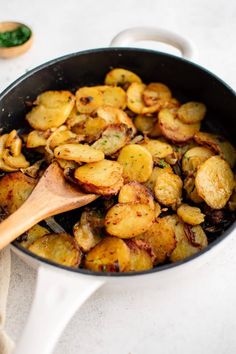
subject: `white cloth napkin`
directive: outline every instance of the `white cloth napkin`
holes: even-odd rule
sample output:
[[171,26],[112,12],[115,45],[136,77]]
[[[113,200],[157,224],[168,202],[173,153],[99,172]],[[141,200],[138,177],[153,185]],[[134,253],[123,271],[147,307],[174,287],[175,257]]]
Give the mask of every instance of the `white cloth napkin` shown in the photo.
[[10,248],[8,247],[1,251],[0,252],[0,354],[10,354],[12,351],[14,347],[14,343],[13,342],[8,336],[4,330],[4,326],[6,314],[6,309],[8,293],[9,285],[10,281],[11,261]]

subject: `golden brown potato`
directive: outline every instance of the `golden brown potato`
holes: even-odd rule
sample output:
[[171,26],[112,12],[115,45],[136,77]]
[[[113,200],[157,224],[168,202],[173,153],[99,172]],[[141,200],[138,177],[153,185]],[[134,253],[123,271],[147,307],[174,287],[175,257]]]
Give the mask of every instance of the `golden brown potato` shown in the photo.
[[15,169],[26,168],[30,165],[28,161],[27,161],[22,153],[19,154],[21,155],[15,156],[11,155],[10,151],[7,149],[6,149],[3,151],[2,158],[5,164]]
[[135,238],[143,240],[150,245],[155,257],[154,264],[156,265],[164,262],[172,252],[176,245],[176,241],[174,231],[172,227],[169,222],[168,217],[164,217],[162,218],[158,218],[153,224],[146,232],[140,235]]
[[202,203],[203,201],[203,200],[199,195],[196,188],[195,183],[195,177],[191,176],[187,176],[184,181],[184,185],[183,187],[187,193],[187,197],[193,202],[197,204]]
[[28,248],[32,243],[41,237],[45,235],[50,233],[50,231],[46,228],[38,224],[36,224],[26,232],[24,236],[22,241],[20,241],[20,245],[24,247],[24,248]]
[[114,107],[118,109],[122,109],[122,110],[126,108],[126,93],[121,87],[101,86],[100,87],[101,92],[102,90],[103,98],[103,104],[106,105]]
[[49,137],[48,131],[42,131],[34,130],[30,132],[27,137],[26,146],[28,148],[34,148],[42,146],[46,146],[47,142],[48,135]]
[[119,203],[138,203],[145,204],[149,205],[151,209],[155,208],[154,204],[154,200],[152,195],[148,189],[143,185],[135,181],[133,181],[124,185],[121,189],[119,193],[118,200]]
[[151,116],[147,116],[140,114],[134,118],[134,123],[136,127],[138,130],[139,131],[145,134],[148,134],[152,132],[154,128],[155,122],[155,118]]
[[[152,171],[151,175],[147,181],[146,180],[145,185],[153,194],[155,193],[155,189],[156,179],[160,169],[160,167],[154,167]],[[163,168],[168,170],[169,172],[173,172],[170,166],[169,167],[167,163],[165,167],[164,165]]]
[[31,126],[37,130],[46,130],[52,128],[58,127],[64,123],[68,117],[73,108],[75,101],[74,95],[68,91],[46,91],[38,96],[35,102],[36,106],[25,116]]
[[117,152],[118,151],[130,141],[130,136],[131,136],[130,132],[125,124],[112,124],[106,128],[102,134],[101,138],[96,141],[92,146],[93,148],[101,151],[106,155],[111,155]]
[[168,170],[169,169],[163,169],[159,168],[157,171],[156,183],[154,188],[155,194],[157,201],[166,206],[170,206],[174,208],[180,204],[181,200],[182,192],[182,188],[183,184],[181,178]]
[[186,223],[192,225],[196,225],[200,224],[205,221],[204,220],[205,215],[202,212],[201,214],[201,209],[196,207],[193,207],[187,204],[182,204],[177,210],[177,215]]
[[20,172],[16,172],[14,173],[10,173],[6,175],[0,179],[0,205],[5,212],[6,210],[6,214],[10,214],[17,210],[29,196],[34,188],[38,180],[31,178]]
[[7,140],[8,136],[8,134],[3,134],[5,135],[0,136],[0,170],[7,172],[13,172],[17,170],[18,170],[18,168],[14,168],[9,166],[4,162],[2,158],[5,147],[5,144]]
[[12,130],[8,135],[8,136],[5,143],[5,148],[9,150],[11,155],[14,157],[18,157],[20,155],[22,146],[22,142],[18,135],[16,130]]
[[225,206],[231,195],[233,191],[234,187],[234,176],[232,171],[228,163],[219,156],[213,156],[204,162],[200,167],[197,172],[195,182],[198,193],[211,208],[216,209],[221,209]]
[[77,90],[76,93],[76,107],[78,112],[81,113],[89,114],[93,112],[100,106],[103,104],[103,95],[101,91],[97,86],[93,86],[95,87],[83,87]]
[[71,169],[73,170],[79,167],[80,163],[78,163],[74,161],[70,160],[66,160],[57,158],[57,160],[56,160],[60,167],[65,170],[66,169]]
[[47,141],[47,144],[49,148],[53,150],[54,149],[58,146],[67,143],[78,143],[82,140],[82,136],[79,136],[72,132],[64,125],[62,125],[51,134]]
[[81,261],[82,254],[78,247],[76,242],[73,237],[68,234],[64,233],[60,233],[58,234],[49,234],[42,237],[38,239],[31,244],[28,249],[36,255],[62,265],[70,267],[78,267]]
[[92,210],[86,210],[81,213],[80,221],[75,224],[73,228],[73,232],[75,239],[82,251],[87,252],[99,243],[102,239],[102,229],[104,225],[104,219],[99,211],[100,210],[96,210],[90,209]]
[[133,82],[129,87],[127,91],[127,105],[129,109],[133,112],[138,114],[143,113],[143,109],[145,106],[145,104],[143,100],[143,94],[144,90],[146,87],[147,86],[142,83]]
[[177,115],[178,117],[183,123],[188,124],[192,124],[200,122],[205,117],[206,111],[206,107],[203,103],[197,102],[189,102],[182,105],[181,106],[178,110]]
[[153,162],[152,157],[149,151],[148,151],[143,147],[139,145],[134,144],[130,144],[122,148],[117,160],[123,167],[123,174],[125,181],[129,181],[146,182],[150,177],[152,172],[153,166]]
[[152,129],[148,134],[148,136],[152,138],[156,138],[162,136],[162,132],[160,128],[160,125],[158,119],[156,119],[154,123],[154,127]]
[[124,88],[127,88],[131,83],[136,82],[141,83],[142,81],[140,77],[131,71],[124,69],[120,68],[116,68],[114,69],[113,69],[106,74],[105,81],[105,85],[109,85],[120,86]]
[[160,158],[161,159],[162,159],[173,153],[173,149],[171,145],[161,141],[152,139],[145,139],[144,141],[139,144],[142,146],[150,152],[152,156],[154,162],[158,162]]
[[228,141],[222,137],[217,135],[203,132],[197,132],[194,136],[195,141],[200,145],[207,147],[214,152],[218,153],[221,157],[227,161],[231,167],[232,168],[233,168],[236,162],[236,151],[233,145]]
[[161,131],[164,136],[174,142],[181,143],[185,142],[191,139],[200,128],[200,123],[188,124],[186,124],[180,121],[175,115],[175,114],[168,109],[162,109],[159,113],[158,118]]
[[123,180],[122,176],[123,168],[118,162],[106,160],[98,161],[100,162],[91,163],[87,164],[76,169],[75,173],[75,177],[78,181],[78,182],[86,191],[103,195],[112,195],[118,193],[123,184]]
[[201,164],[211,157],[215,154],[210,150],[204,147],[201,147],[197,146],[199,147],[194,147],[188,150],[184,155],[182,161],[182,171],[187,175],[191,175],[196,173]]
[[126,269],[129,264],[130,260],[130,249],[123,240],[113,237],[106,237],[100,242],[91,250],[90,250],[86,256],[84,266],[85,268],[93,271],[108,272],[122,272]]
[[136,203],[120,203],[113,206],[107,213],[105,219],[105,224],[106,230],[110,235],[115,236],[121,238],[130,238],[138,235],[146,231],[152,224],[154,220],[155,216],[154,210],[150,208],[150,206],[146,204]]
[[86,144],[65,144],[59,146],[55,148],[54,153],[55,157],[67,160],[70,160],[78,162],[88,162],[86,163],[100,161],[104,159],[104,154],[103,152],[92,147]]
[[143,92],[143,99],[145,103],[148,106],[152,106],[159,102],[158,101],[162,100],[166,100],[166,101],[170,99],[172,95],[170,89],[165,85],[161,83],[149,83],[151,84],[147,85]]
[[126,272],[135,271],[142,271],[152,269],[153,267],[152,257],[151,256],[146,249],[142,248],[139,247],[138,241],[134,241],[134,239],[126,241],[126,243],[130,250],[130,260],[128,265],[125,270]]

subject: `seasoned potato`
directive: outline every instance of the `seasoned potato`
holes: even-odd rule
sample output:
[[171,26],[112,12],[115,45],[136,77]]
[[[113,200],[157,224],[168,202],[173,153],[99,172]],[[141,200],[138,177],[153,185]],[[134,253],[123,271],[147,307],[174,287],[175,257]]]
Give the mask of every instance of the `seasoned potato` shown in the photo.
[[58,158],[56,159],[58,160],[56,160],[60,167],[65,170],[66,169],[71,169],[73,170],[79,167],[80,163],[74,162],[76,161],[62,159]]
[[[157,176],[159,173],[160,167],[154,167],[152,171],[151,175],[147,181],[146,180],[145,185],[154,195],[156,180]],[[168,169],[169,172],[173,172],[171,168],[172,167],[169,167],[166,163],[166,166],[163,166],[163,168]]]
[[204,147],[201,147],[197,146],[199,147],[194,147],[188,150],[184,155],[182,161],[182,171],[186,174],[190,175],[195,174],[198,169],[202,163],[206,161],[210,157],[214,156],[214,153],[210,150]]
[[2,154],[2,158],[5,164],[13,168],[17,169],[21,168],[25,168],[29,167],[30,164],[29,163],[25,158],[23,154],[21,153],[17,156],[13,156],[8,149],[5,149]]
[[0,136],[0,170],[7,172],[12,172],[17,170],[19,168],[14,168],[9,166],[4,162],[2,158],[4,149],[5,148],[5,144],[7,140],[8,136],[8,134],[3,134],[5,135]]
[[123,272],[128,267],[130,260],[130,249],[123,240],[113,237],[106,237],[100,242],[91,250],[87,253],[84,264],[85,268],[93,271],[108,272]]
[[160,158],[161,159],[164,158],[173,153],[173,149],[171,145],[161,141],[152,139],[145,139],[144,141],[139,144],[142,146],[150,152],[152,156],[154,162],[158,162]]
[[86,210],[81,214],[80,221],[75,224],[73,228],[73,230],[74,236],[79,246],[82,250],[82,251],[87,252],[99,243],[102,239],[102,229],[104,225],[104,219],[99,211],[91,209],[92,210]]
[[185,142],[191,139],[200,128],[200,123],[188,124],[186,124],[182,122],[176,117],[174,113],[167,109],[162,109],[159,113],[158,118],[161,131],[164,136],[174,142],[181,143]]
[[105,219],[105,224],[106,230],[110,235],[115,236],[121,238],[130,238],[138,235],[146,231],[152,224],[154,220],[155,216],[154,210],[150,208],[150,206],[146,204],[136,203],[120,203],[113,206],[107,213]]
[[155,118],[151,116],[147,116],[140,114],[134,118],[134,123],[136,127],[138,130],[139,131],[145,134],[151,133],[153,131],[155,123]]
[[66,160],[70,160],[78,162],[88,162],[86,163],[100,161],[104,159],[104,154],[103,152],[85,144],[66,144],[55,147],[54,154],[56,158],[61,158]]
[[52,128],[58,127],[64,123],[68,117],[73,108],[75,101],[74,95],[68,91],[46,91],[38,96],[35,102],[36,106],[26,115],[26,118],[32,127],[37,130],[46,130]]
[[143,113],[143,109],[145,106],[145,104],[143,100],[143,93],[145,89],[146,85],[145,85],[142,83],[133,82],[129,87],[127,91],[127,105],[129,109],[133,112],[138,114]]
[[18,135],[16,130],[12,130],[8,135],[8,136],[5,143],[5,148],[9,150],[11,155],[14,157],[17,157],[21,154],[22,142]]
[[133,136],[136,132],[136,129],[133,123],[131,118],[123,111],[120,109],[114,107],[103,105],[105,106],[102,106],[97,109],[97,113],[98,117],[102,118],[107,124],[107,126],[111,125],[112,124],[124,124],[129,128],[131,129]]
[[98,87],[94,86],[96,87],[83,87],[77,90],[76,93],[76,107],[78,111],[78,112],[82,113],[89,114],[96,110],[97,108],[103,104],[103,95],[101,91]]
[[206,111],[206,107],[203,103],[197,102],[189,102],[182,105],[181,106],[178,110],[177,115],[178,117],[183,123],[188,124],[192,124],[200,122],[205,117]]
[[201,209],[196,207],[193,207],[187,204],[182,204],[177,210],[177,214],[184,222],[189,224],[192,225],[196,225],[200,224],[205,221],[204,220],[205,215],[201,213]]
[[159,168],[157,174],[154,190],[157,201],[166,206],[170,206],[174,208],[181,202],[182,190],[183,183],[180,177],[171,172],[167,169],[163,169]]
[[223,137],[213,134],[211,134],[203,132],[197,132],[194,136],[195,141],[199,144],[207,147],[212,150],[212,151],[217,153],[224,159],[228,162],[231,167],[235,167],[234,166],[236,162],[236,151],[233,145],[225,139]]
[[142,81],[140,77],[131,71],[125,69],[119,68],[115,68],[108,72],[105,78],[105,85],[109,85],[120,86],[124,88],[127,88],[127,86],[134,82],[141,83]]
[[160,125],[158,119],[156,119],[154,123],[154,127],[152,129],[148,134],[149,137],[153,138],[160,137],[162,134],[162,130],[161,132]]
[[183,223],[184,222],[180,221],[176,215],[173,216],[167,217],[172,225],[174,229],[177,244],[173,252],[171,253],[170,258],[171,261],[174,262],[180,261],[195,254],[207,246],[207,238],[200,225],[192,227]]
[[155,209],[153,197],[149,190],[143,185],[135,181],[126,184],[122,187],[119,193],[118,199],[119,203],[138,203],[145,204],[149,205],[151,209]]
[[125,181],[129,181],[146,182],[151,175],[153,166],[153,161],[150,152],[143,147],[139,145],[134,144],[130,144],[122,148],[117,161],[122,165],[124,170],[123,174]]
[[69,130],[66,125],[62,125],[52,133],[48,139],[47,143],[49,148],[53,150],[54,149],[58,146],[67,143],[77,143],[81,141],[82,139],[82,137],[77,135]]
[[100,90],[102,91],[103,97],[103,103],[104,105],[108,105],[119,109],[125,109],[126,107],[126,94],[124,90],[122,88],[118,87],[104,86],[100,86]]
[[130,141],[130,137],[131,135],[129,131],[127,126],[124,124],[112,124],[106,128],[102,134],[101,138],[96,141],[92,146],[93,148],[101,151],[106,155],[111,155],[115,153],[128,143]]
[[26,146],[28,148],[34,148],[42,146],[46,146],[47,142],[47,139],[49,135],[48,132],[42,131],[34,130],[30,132],[27,137]]
[[225,206],[231,195],[233,191],[234,187],[234,176],[232,171],[228,163],[219,156],[213,156],[204,162],[200,167],[197,172],[195,182],[198,193],[211,208],[216,209],[221,209]]
[[11,173],[6,175],[0,179],[0,205],[2,209],[6,211],[7,214],[10,214],[17,210],[29,196],[34,188],[37,182],[35,179],[31,178],[20,172]]
[[38,224],[36,224],[25,233],[25,235],[23,235],[23,239],[24,240],[20,241],[20,245],[26,248],[27,248],[35,241],[41,237],[45,235],[50,233],[48,229]]
[[170,89],[165,85],[161,83],[149,83],[151,84],[147,85],[143,92],[143,99],[145,103],[148,106],[152,106],[159,102],[157,101],[164,100],[168,100],[170,99],[172,95]]
[[123,177],[122,179],[123,168],[118,162],[106,160],[98,161],[100,162],[91,163],[87,164],[76,169],[75,173],[75,177],[80,185],[87,191],[93,193],[97,193],[103,195],[112,195],[118,193],[123,184]]
[[195,179],[193,176],[189,176],[185,178],[184,183],[184,187],[183,187],[187,193],[187,197],[193,202],[197,204],[202,203],[203,201],[203,200],[199,195],[196,188],[195,183]]
[[126,272],[129,271],[142,271],[152,269],[153,267],[152,257],[151,256],[146,249],[142,248],[139,247],[138,241],[134,241],[134,239],[126,241],[126,243],[130,250],[130,260],[128,265],[125,270]]
[[33,242],[28,248],[32,252],[38,256],[45,258],[65,266],[74,267],[78,267],[81,261],[82,254],[78,247],[76,242],[73,237],[68,234],[64,233],[57,234],[49,234],[42,237]]
[[172,252],[176,245],[175,233],[171,225],[170,225],[167,217],[159,218],[153,224],[146,232],[140,235],[135,238],[143,240],[151,246],[153,252],[155,257],[154,264],[159,264],[164,262]]

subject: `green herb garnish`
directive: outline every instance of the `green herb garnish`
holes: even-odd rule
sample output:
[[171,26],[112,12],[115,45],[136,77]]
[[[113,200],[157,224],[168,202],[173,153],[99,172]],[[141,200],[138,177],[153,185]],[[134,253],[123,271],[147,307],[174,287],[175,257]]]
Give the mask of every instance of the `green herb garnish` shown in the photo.
[[0,33],[0,47],[10,47],[22,45],[24,43],[29,39],[31,35],[31,31],[28,27],[24,26],[20,26],[14,30],[10,31],[7,31]]

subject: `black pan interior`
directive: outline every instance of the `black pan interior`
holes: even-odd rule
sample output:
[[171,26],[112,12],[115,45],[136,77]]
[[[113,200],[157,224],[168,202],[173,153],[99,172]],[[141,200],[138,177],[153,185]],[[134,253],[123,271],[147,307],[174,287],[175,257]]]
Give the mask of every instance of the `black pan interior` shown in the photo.
[[[233,143],[236,132],[235,116],[236,108],[235,92],[218,78],[206,70],[185,60],[170,55],[148,50],[129,48],[106,48],[72,54],[49,62],[27,73],[15,82],[0,95],[0,126],[4,132],[15,128],[20,129],[26,127],[24,117],[28,110],[26,102],[34,100],[38,94],[46,90],[69,89],[73,91],[82,86],[90,86],[103,83],[105,75],[111,68],[120,67],[135,71],[146,83],[158,81],[165,83],[172,89],[173,95],[181,101],[198,100],[204,102],[207,106],[208,110],[205,122],[202,128],[223,135]],[[78,211],[65,214],[57,218],[68,231],[73,220],[78,221]],[[233,224],[222,236],[211,243],[207,250],[223,239],[232,230]],[[163,268],[176,266],[177,263],[155,268],[149,272],[162,270]],[[79,272],[87,272],[79,268]],[[15,243],[16,247],[23,249]],[[29,253],[26,249],[22,251]]]

